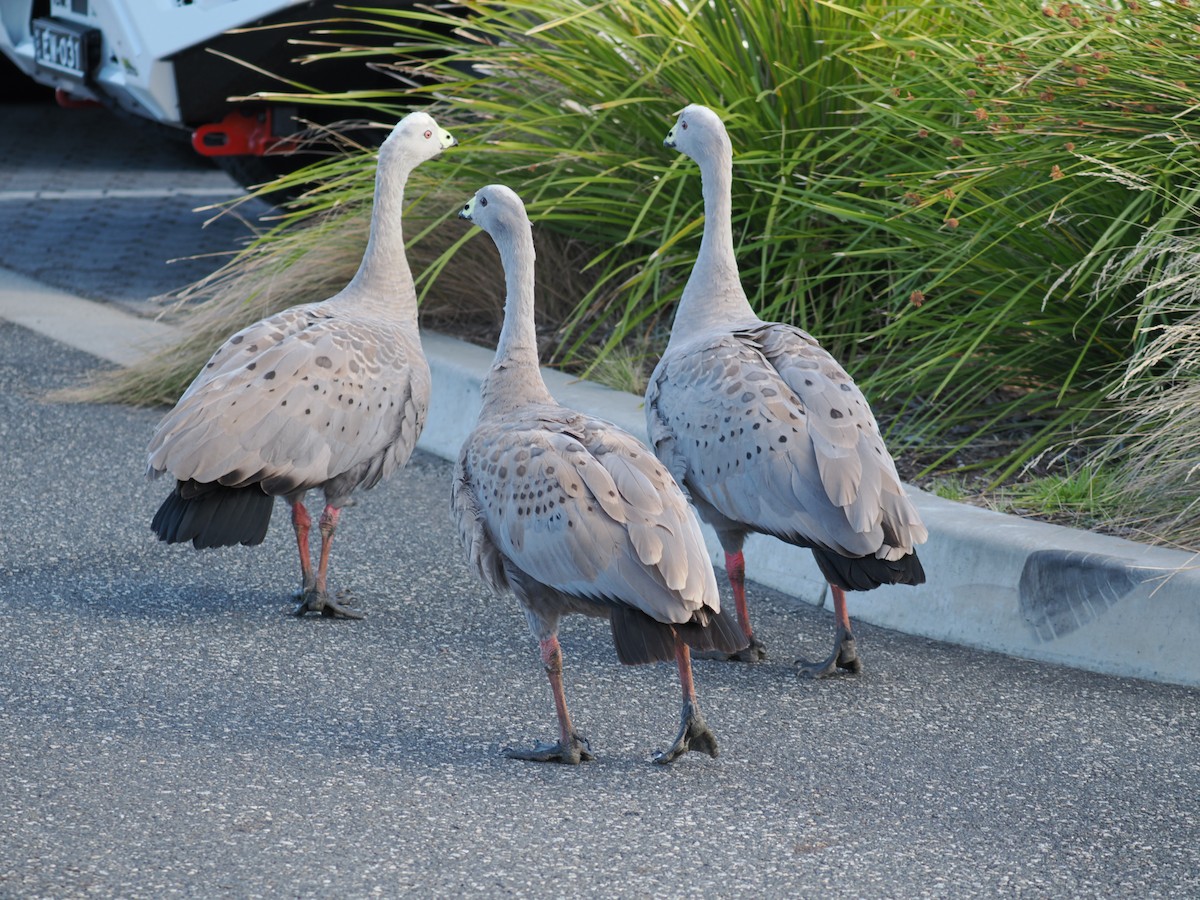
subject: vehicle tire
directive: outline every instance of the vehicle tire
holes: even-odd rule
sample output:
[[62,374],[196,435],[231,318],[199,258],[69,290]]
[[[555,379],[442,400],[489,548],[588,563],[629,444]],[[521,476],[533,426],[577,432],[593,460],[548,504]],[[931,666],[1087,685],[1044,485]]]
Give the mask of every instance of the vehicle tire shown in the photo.
[[6,57],[0,54],[0,103],[54,102],[54,90],[37,82],[27,75]]

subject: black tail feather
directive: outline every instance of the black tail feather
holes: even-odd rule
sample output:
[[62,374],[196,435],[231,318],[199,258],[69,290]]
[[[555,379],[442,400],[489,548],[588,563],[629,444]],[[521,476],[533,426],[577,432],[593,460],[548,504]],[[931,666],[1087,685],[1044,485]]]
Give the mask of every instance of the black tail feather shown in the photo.
[[749,646],[749,641],[734,615],[728,610],[723,608],[718,614],[706,609],[707,623],[703,625],[692,621],[676,627],[681,637],[694,651],[717,651],[725,653],[735,653]]
[[178,508],[182,502],[177,490],[173,490],[158,508],[152,520],[151,527],[160,540],[170,543],[176,542],[179,521],[181,516]]
[[842,556],[832,551],[813,547],[813,554],[824,576],[829,583],[844,590],[857,591],[871,590],[882,585],[895,584],[917,585],[925,582],[926,578],[923,568],[915,552],[893,561],[881,559],[872,556],[856,558]]
[[[218,506],[218,502],[207,501],[201,498],[183,499],[179,520],[174,530],[179,537],[179,542],[194,538],[194,544],[198,549],[206,537],[210,537],[210,525]],[[235,499],[229,498],[224,501],[226,515],[232,515]],[[202,546],[210,546],[205,542]]]
[[610,613],[610,626],[619,661],[626,665],[638,665],[661,661],[670,661],[674,659],[674,635],[671,625],[659,622],[636,608],[618,602]]
[[193,483],[177,483],[176,487],[160,506],[150,525],[160,540],[170,543],[192,542],[197,549],[236,545],[258,545],[265,539],[274,505],[274,498],[255,485],[244,488],[230,488],[220,485],[197,485]]
[[660,622],[635,608],[624,604],[616,604],[610,615],[610,625],[619,661],[627,666],[674,660],[676,633],[693,651],[718,650],[731,653],[745,648],[748,642],[735,618],[724,612],[714,613],[706,608],[689,622],[676,625]]

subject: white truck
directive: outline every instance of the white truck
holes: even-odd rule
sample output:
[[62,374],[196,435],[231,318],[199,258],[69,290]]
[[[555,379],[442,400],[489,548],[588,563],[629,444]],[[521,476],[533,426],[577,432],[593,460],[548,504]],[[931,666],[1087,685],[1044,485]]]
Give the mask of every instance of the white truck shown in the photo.
[[[293,90],[278,78],[290,78],[320,90],[338,92],[362,89],[404,90],[404,84],[361,59],[337,60],[301,67],[296,59],[312,49],[289,41],[310,38],[315,22],[355,15],[339,0],[0,0],[0,52],[34,81],[54,88],[60,105],[97,104],[159,124],[189,139],[197,152],[213,158],[244,185],[259,183],[306,160],[287,154],[289,138],[304,129],[298,117],[326,124],[368,114],[343,107],[296,106],[232,100],[262,90]],[[378,8],[411,6],[415,1],[373,0],[362,5]],[[354,42],[381,45],[388,39],[355,34]]]

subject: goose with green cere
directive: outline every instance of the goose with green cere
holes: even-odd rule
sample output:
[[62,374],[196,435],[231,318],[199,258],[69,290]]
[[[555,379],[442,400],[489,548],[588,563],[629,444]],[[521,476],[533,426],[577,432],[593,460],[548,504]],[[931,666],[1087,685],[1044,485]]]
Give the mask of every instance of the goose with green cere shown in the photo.
[[[158,427],[149,445],[149,474],[175,478],[175,486],[152,520],[158,538],[169,543],[190,542],[197,548],[260,544],[266,535],[276,496],[288,502],[300,558],[301,582],[295,614],[315,613],[338,618],[362,618],[362,614],[329,595],[327,581],[331,547],[341,512],[355,490],[372,488],[409,459],[422,429],[430,395],[430,372],[418,338],[416,290],[406,257],[402,229],[405,185],[412,170],[456,142],[428,113],[415,112],[401,119],[379,149],[369,241],[356,275],[344,289],[326,301],[292,307],[241,330],[221,345]],[[311,489],[322,489],[326,501],[319,522],[321,544],[318,565],[313,568],[309,547],[311,520],[303,499]]]
[[641,442],[610,423],[562,406],[552,398],[540,374],[534,320],[534,247],[530,223],[520,198],[506,186],[490,185],[479,190],[459,215],[477,224],[492,238],[500,252],[506,285],[504,321],[493,365],[483,382],[480,419],[460,450],[452,487],[452,510],[469,564],[495,593],[512,592],[523,606],[551,686],[559,724],[559,741],[505,752],[511,758],[576,764],[591,757],[589,744],[574,730],[562,685],[562,654],[557,635],[561,616],[575,613],[608,619],[619,660],[627,665],[675,660],[684,694],[680,728],[671,747],[653,757],[666,764],[690,749],[717,755],[716,740],[700,713],[692,676],[690,648],[733,652],[745,644],[736,622],[721,610],[715,578],[695,515],[667,470]]
[[867,401],[845,370],[807,333],[790,325],[762,321],[755,313],[742,286],[734,250],[732,222],[732,146],[721,118],[705,106],[691,105],[682,110],[663,143],[695,160],[700,169],[705,218],[700,250],[678,306],[668,344],[650,380],[645,399],[648,433],[656,454],[689,493],[702,518],[714,528],[721,542],[739,619],[749,646],[730,658],[752,661],[765,657],[765,648],[752,629],[745,594],[743,544],[748,533],[763,533],[811,550],[833,593],[836,627],[833,652],[825,660],[801,666],[802,673],[817,677],[843,670],[857,673],[862,670],[846,606],[845,592],[893,584],[922,584],[926,576],[913,547],[927,540],[927,531],[903,487]]

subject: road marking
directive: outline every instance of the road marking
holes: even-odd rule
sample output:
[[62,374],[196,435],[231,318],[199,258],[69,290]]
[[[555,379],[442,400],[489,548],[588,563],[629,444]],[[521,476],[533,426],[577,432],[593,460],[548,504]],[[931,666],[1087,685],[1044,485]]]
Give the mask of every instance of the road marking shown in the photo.
[[91,201],[111,199],[165,199],[178,197],[199,198],[237,197],[246,193],[237,187],[220,188],[212,187],[194,188],[132,189],[84,189],[62,190],[28,190],[0,191],[0,202],[26,202],[42,200],[78,200]]

